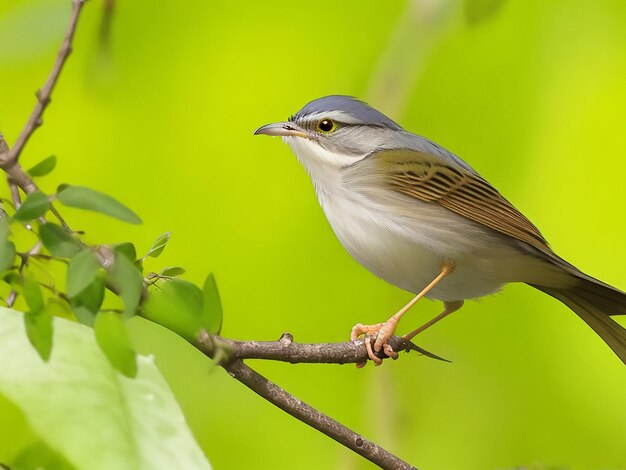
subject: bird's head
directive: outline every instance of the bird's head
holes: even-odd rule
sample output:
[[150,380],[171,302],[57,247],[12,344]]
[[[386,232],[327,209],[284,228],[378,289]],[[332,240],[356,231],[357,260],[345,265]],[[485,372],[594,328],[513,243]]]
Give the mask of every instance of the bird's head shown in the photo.
[[273,136],[281,136],[290,146],[300,161],[315,180],[333,177],[332,173],[341,168],[351,165],[376,150],[385,147],[385,143],[393,141],[393,136],[403,129],[400,126],[379,111],[352,97],[339,95],[332,95],[315,100],[307,104],[287,121],[268,124],[257,129],[254,134],[263,134]]

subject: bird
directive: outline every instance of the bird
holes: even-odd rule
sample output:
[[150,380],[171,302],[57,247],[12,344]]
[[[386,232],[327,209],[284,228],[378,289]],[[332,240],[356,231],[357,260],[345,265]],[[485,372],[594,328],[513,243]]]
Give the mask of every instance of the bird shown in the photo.
[[351,332],[351,340],[364,336],[369,358],[378,366],[383,361],[379,356],[397,358],[397,352],[386,342],[394,334],[399,321],[418,300],[424,297],[443,302],[443,312],[403,337],[408,340],[462,307],[465,301],[494,294],[510,283],[525,283],[562,302],[595,331],[626,365],[626,329],[611,317],[626,314],[626,293],[586,274],[555,254],[539,230],[485,179],[462,159],[431,140],[405,130],[390,118],[364,102],[350,96],[330,95],[311,101],[286,121],[267,124],[255,130],[254,135],[280,136],[289,146],[310,177],[323,212],[339,241],[354,259],[375,275],[391,284],[414,294],[412,300],[387,320],[373,325],[356,324]]

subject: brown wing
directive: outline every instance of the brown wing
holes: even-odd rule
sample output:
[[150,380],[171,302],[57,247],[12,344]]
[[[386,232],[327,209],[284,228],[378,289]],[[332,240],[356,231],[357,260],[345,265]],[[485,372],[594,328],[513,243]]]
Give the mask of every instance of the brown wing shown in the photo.
[[389,183],[396,191],[426,202],[434,202],[460,215],[529,244],[544,252],[551,253],[548,244],[538,229],[521,213],[484,179],[477,174],[453,162],[447,163],[426,153],[409,150],[393,150],[382,152],[374,156],[385,168],[385,173]]

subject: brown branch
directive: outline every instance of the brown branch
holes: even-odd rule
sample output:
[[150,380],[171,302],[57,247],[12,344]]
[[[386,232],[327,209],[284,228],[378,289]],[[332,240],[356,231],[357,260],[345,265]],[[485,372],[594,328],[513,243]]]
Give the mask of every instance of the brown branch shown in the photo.
[[42,88],[36,92],[37,102],[25,126],[19,135],[13,146],[8,152],[4,160],[0,162],[1,167],[7,169],[14,165],[18,160],[21,153],[26,143],[34,132],[42,123],[42,117],[45,110],[51,100],[51,95],[57,82],[63,67],[72,50],[72,42],[76,29],[80,13],[84,4],[85,0],[72,0],[72,12],[65,36],[52,69],[45,83]]
[[[307,344],[294,342],[290,333],[284,333],[278,341],[243,341],[230,339],[218,336],[201,335],[196,346],[204,353],[210,357],[214,357],[219,350],[224,351],[230,360],[258,359],[279,361],[293,363],[331,363],[335,364],[364,363],[369,359],[363,339],[348,342]],[[395,351],[414,351],[434,359],[448,361],[398,336],[392,336],[388,342]],[[382,360],[388,357],[382,351],[378,355]]]
[[[243,363],[242,359],[250,358],[279,360],[294,363],[306,362],[343,364],[348,363],[358,363],[368,360],[368,354],[363,340],[341,343],[303,344],[295,343],[291,335],[286,333],[276,342],[240,341],[209,335],[204,332],[199,335],[196,347],[206,355],[216,360],[230,375],[263,398],[297,419],[319,431],[363,457],[384,469],[415,469],[415,467],[370,441],[333,419],[295,397]],[[398,350],[406,348],[410,350],[420,349],[411,343],[397,336],[393,336],[388,342]]]

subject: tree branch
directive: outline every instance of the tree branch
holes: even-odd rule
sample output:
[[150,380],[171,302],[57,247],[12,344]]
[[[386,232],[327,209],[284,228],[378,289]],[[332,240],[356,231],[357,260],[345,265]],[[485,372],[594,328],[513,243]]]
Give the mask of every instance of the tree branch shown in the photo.
[[[203,353],[213,358],[221,351],[228,357],[221,362],[249,359],[255,359],[272,360],[293,363],[322,363],[331,364],[364,363],[369,359],[364,340],[360,339],[348,342],[303,344],[294,342],[291,334],[285,332],[278,341],[243,341],[230,339],[218,336],[210,336],[205,332],[200,335],[196,345]],[[388,342],[395,351],[414,351],[431,358],[449,362],[449,361],[421,348],[399,336],[392,336]],[[381,351],[378,355],[381,359],[389,358]]]
[[14,165],[18,160],[21,153],[26,143],[34,132],[42,123],[42,116],[51,99],[52,92],[58,80],[63,67],[72,50],[72,42],[76,29],[80,13],[84,4],[85,0],[72,0],[72,11],[69,23],[64,38],[49,76],[42,88],[36,92],[37,102],[25,126],[22,130],[11,149],[7,153],[5,158],[0,163],[0,167],[7,169]]
[[[363,340],[339,343],[298,344],[294,342],[292,336],[285,332],[277,342],[241,341],[216,336],[211,336],[204,331],[199,337],[195,346],[206,355],[216,360],[230,375],[263,398],[297,419],[319,431],[363,457],[384,469],[415,469],[415,467],[358,434],[282,389],[243,363],[242,359],[252,358],[277,360],[294,363],[359,363],[368,360],[368,354]],[[389,341],[393,348],[424,351],[400,337],[394,335]],[[439,357],[426,352],[431,357]]]

